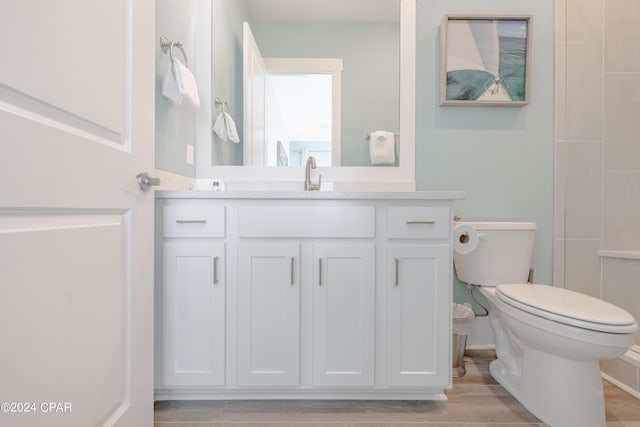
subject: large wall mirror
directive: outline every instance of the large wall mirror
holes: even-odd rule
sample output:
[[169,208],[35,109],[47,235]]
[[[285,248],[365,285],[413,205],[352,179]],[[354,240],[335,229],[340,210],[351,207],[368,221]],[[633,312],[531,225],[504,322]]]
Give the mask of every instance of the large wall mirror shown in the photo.
[[[196,169],[196,177],[248,181],[297,180],[309,154],[315,157],[324,180],[354,182],[384,182],[391,186],[404,182],[403,190],[414,190],[415,86],[415,0],[238,0],[214,0],[200,2],[204,10],[198,16],[196,45],[198,52],[197,75],[211,75],[210,88],[203,84],[199,91],[211,94],[198,113]],[[210,130],[222,113],[227,113],[235,122],[239,143]],[[371,154],[372,135],[393,149],[392,158]],[[208,54],[210,61],[199,59]]]

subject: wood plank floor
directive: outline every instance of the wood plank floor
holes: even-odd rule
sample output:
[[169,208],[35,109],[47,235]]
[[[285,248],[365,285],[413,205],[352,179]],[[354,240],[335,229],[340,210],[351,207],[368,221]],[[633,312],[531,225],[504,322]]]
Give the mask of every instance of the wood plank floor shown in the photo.
[[[155,427],[161,427],[317,427],[520,427],[545,426],[490,377],[487,366],[494,357],[493,352],[468,352],[466,358],[467,375],[454,381],[453,389],[446,391],[449,401],[163,401],[155,403]],[[605,381],[607,427],[640,427],[640,401]]]

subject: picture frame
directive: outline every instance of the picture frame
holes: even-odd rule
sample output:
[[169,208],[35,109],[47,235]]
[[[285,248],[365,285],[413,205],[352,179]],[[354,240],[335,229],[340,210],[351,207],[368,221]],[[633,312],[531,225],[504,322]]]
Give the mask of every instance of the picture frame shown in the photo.
[[529,104],[530,85],[531,32],[532,17],[527,15],[445,15],[441,24],[440,92],[440,106],[494,106],[521,107]]

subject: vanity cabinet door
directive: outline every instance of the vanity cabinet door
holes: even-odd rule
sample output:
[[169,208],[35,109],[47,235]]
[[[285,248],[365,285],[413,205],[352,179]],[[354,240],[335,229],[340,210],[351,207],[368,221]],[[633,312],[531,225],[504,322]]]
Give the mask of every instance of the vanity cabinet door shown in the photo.
[[238,261],[238,329],[237,333],[238,347],[238,386],[295,386],[299,384],[300,338],[300,245],[296,243],[261,243],[241,242],[239,246]]
[[163,245],[163,381],[165,386],[198,385],[223,385],[225,380],[225,244],[218,242],[190,242],[186,243],[168,242]]
[[313,385],[318,386],[374,386],[374,373],[375,297],[375,244],[346,244],[318,244],[313,247],[314,259],[313,302]]
[[389,386],[440,386],[449,384],[451,362],[448,349],[450,345],[449,317],[450,309],[450,284],[449,245],[393,244],[388,246],[387,277],[386,281],[387,297],[387,382]]

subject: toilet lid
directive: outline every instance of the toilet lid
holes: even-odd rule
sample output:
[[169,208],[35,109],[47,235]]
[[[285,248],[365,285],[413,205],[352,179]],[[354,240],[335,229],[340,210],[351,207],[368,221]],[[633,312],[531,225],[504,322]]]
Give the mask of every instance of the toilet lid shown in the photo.
[[558,322],[586,329],[604,332],[617,333],[633,333],[639,328],[633,317],[624,310],[612,304],[596,298],[561,288],[543,285],[519,284],[511,284],[509,285],[497,285],[496,294],[499,299],[506,303],[529,313]]

